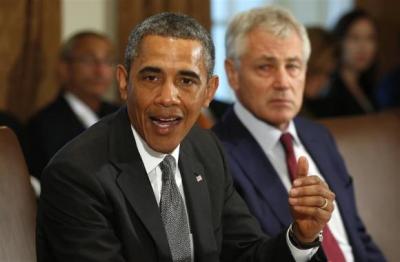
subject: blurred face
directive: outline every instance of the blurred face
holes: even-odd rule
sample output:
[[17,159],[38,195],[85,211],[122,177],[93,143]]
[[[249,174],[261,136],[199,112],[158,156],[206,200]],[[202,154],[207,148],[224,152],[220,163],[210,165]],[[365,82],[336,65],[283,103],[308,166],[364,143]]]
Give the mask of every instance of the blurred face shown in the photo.
[[135,129],[151,148],[157,152],[170,153],[179,145],[196,121],[203,106],[208,106],[218,86],[218,77],[213,77],[208,80],[202,45],[199,41],[149,35],[142,40],[138,56],[134,59],[128,76],[127,72],[124,67],[120,65],[117,70],[117,75],[121,96],[127,103],[128,111],[130,120]]
[[112,83],[114,75],[114,57],[112,47],[110,42],[104,39],[95,37],[88,36],[80,39],[77,43],[72,53],[70,60],[66,61],[61,64],[61,76],[66,89],[74,93],[79,96],[88,97],[94,97],[101,98],[106,92]]
[[287,38],[279,38],[260,28],[255,28],[247,34],[247,39],[244,53],[240,56],[240,65],[235,65],[233,61],[227,60],[225,64],[228,77],[231,86],[235,92],[237,97],[242,104],[258,118],[282,130],[286,129],[289,122],[298,112],[301,106],[304,86],[306,67],[303,57],[303,47],[300,37],[295,33],[290,34]]
[[312,60],[310,58],[308,68],[306,76],[306,85],[304,93],[304,97],[311,99],[319,98],[323,89],[328,85],[330,78],[331,74],[337,66],[337,61],[335,55],[334,48],[333,47],[324,50],[315,55],[317,57]]
[[375,58],[377,46],[376,39],[376,34],[374,26],[368,19],[363,18],[358,20],[353,23],[349,29],[342,45],[343,55],[343,62],[345,66],[349,67],[354,70],[361,72],[369,68],[373,62]]

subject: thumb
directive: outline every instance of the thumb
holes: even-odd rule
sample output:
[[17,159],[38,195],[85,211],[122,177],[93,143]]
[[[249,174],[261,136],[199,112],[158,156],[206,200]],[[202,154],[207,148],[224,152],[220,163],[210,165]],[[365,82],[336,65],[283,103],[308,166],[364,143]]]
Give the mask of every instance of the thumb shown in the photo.
[[309,167],[308,162],[306,158],[307,157],[301,156],[298,161],[297,166],[297,176],[298,178],[307,176]]

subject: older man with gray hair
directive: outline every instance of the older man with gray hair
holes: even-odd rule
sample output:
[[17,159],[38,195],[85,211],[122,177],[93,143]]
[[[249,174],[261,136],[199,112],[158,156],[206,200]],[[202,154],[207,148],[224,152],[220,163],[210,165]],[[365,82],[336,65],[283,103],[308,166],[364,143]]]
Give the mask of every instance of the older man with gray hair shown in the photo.
[[[228,156],[228,160],[237,190],[247,203],[251,212],[256,216],[264,232],[274,236],[292,223],[292,232],[299,232],[299,221],[319,212],[323,213],[330,207],[335,207],[331,219],[324,228],[322,246],[328,261],[384,261],[383,256],[368,234],[357,212],[351,177],[348,173],[331,134],[322,126],[296,116],[301,108],[308,59],[311,51],[308,37],[305,28],[286,10],[275,7],[266,7],[253,9],[235,16],[229,26],[226,36],[226,58],[225,67],[229,82],[237,97],[237,102],[232,108],[213,129],[222,141]],[[297,184],[297,160],[300,156],[306,158],[308,163],[308,177],[318,177],[326,183],[336,195],[336,200],[331,202],[323,198],[319,199],[320,206],[316,208],[307,207],[302,214],[297,213],[300,207],[292,208],[302,202],[288,198],[291,209],[287,204],[287,198],[293,194],[291,188]],[[305,198],[303,205],[317,200]]]

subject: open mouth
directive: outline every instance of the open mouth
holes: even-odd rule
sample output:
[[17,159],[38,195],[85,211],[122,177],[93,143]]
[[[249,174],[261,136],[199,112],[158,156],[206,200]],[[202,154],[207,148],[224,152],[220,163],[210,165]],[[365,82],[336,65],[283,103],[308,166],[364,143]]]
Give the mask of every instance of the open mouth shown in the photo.
[[157,128],[160,133],[168,133],[172,128],[176,126],[182,121],[182,117],[175,116],[161,117],[155,116],[150,117],[150,118],[152,122]]

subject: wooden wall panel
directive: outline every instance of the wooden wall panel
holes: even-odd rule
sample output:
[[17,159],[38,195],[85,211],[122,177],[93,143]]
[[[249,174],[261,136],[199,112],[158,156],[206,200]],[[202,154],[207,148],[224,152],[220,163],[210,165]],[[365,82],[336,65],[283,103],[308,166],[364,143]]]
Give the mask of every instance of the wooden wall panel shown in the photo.
[[209,0],[202,1],[190,0],[134,0],[136,1],[128,0],[118,0],[117,14],[118,20],[117,24],[118,40],[118,46],[120,62],[123,62],[123,58],[125,49],[129,35],[134,26],[149,16],[165,11],[185,13],[194,17],[204,26],[209,30],[211,26],[210,9]]
[[54,67],[60,42],[60,4],[59,0],[5,0],[0,2],[0,34],[2,41],[0,41],[0,53],[2,56],[0,63],[0,109],[11,112],[23,122],[33,113],[39,108],[51,100],[58,89],[54,76]]

